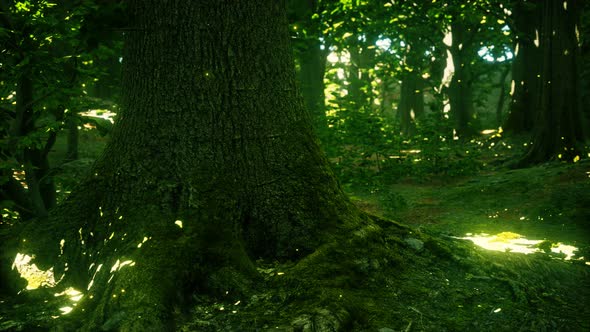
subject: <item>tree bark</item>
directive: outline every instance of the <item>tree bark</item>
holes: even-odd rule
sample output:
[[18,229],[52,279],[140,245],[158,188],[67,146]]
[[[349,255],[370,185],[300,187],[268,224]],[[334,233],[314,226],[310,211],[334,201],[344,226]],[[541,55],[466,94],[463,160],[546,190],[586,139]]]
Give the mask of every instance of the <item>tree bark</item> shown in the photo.
[[470,60],[468,55],[471,48],[471,41],[473,32],[469,30],[463,23],[457,21],[451,24],[452,38],[452,44],[449,49],[452,55],[454,71],[448,90],[448,96],[451,109],[451,115],[455,123],[455,129],[460,137],[467,137],[471,136],[475,133],[472,124],[474,110],[473,105],[473,98],[472,75],[470,65]]
[[560,2],[545,0],[543,4],[543,12],[541,36],[541,47],[543,54],[543,64],[541,78],[540,110],[536,119],[533,134],[533,144],[519,164],[526,165],[557,159],[572,161],[576,156],[581,157],[581,144],[585,138],[582,113],[579,68],[579,42],[576,35],[576,27],[579,21],[579,2],[572,0]]
[[311,114],[315,130],[321,132],[327,129],[327,122],[325,112],[324,75],[326,64],[326,54],[320,47],[320,41],[315,39],[305,41],[306,47],[301,54],[300,63],[300,70],[299,74],[301,89],[301,93],[304,99],[306,107]]
[[416,130],[416,123],[424,114],[424,95],[423,93],[424,83],[419,73],[413,72],[407,72],[403,77],[401,86],[400,101],[398,108],[398,112],[400,117],[402,135],[413,135]]
[[294,13],[298,22],[300,22],[301,38],[298,42],[298,57],[300,68],[298,77],[302,95],[304,99],[306,108],[311,113],[314,128],[320,137],[327,128],[327,122],[325,111],[324,76],[326,65],[328,51],[321,48],[322,44],[320,40],[322,33],[319,19],[313,19],[313,15],[321,11],[319,2],[315,0],[309,1],[290,1],[289,5]]
[[585,1],[580,4],[581,8],[580,27],[579,29],[582,42],[580,48],[580,61],[581,67],[580,74],[581,80],[582,102],[583,111],[585,120],[584,123],[586,137],[588,140],[590,133],[590,2]]
[[512,66],[511,98],[510,113],[504,123],[503,129],[508,132],[519,134],[530,132],[534,126],[535,117],[540,106],[538,96],[541,92],[542,51],[540,49],[540,35],[542,12],[541,3],[537,0],[530,3],[516,1],[513,6],[514,28],[516,36],[515,55]]
[[498,82],[499,90],[499,95],[498,100],[496,106],[496,117],[497,125],[501,127],[503,120],[503,112],[505,103],[506,95],[506,79],[511,72],[510,67],[506,66],[502,71],[500,75],[499,84]]
[[[311,252],[338,232],[358,225],[359,215],[343,194],[316,142],[310,120],[297,89],[285,13],[282,2],[271,0],[253,2],[199,1],[138,1],[128,2],[130,28],[126,33],[123,69],[122,109],[103,157],[97,161],[89,178],[60,205],[45,223],[43,230],[44,245],[30,243],[28,250],[38,252],[37,263],[60,261],[54,268],[57,274],[64,273],[64,283],[87,291],[77,310],[87,311],[81,330],[161,331],[172,330],[171,308],[183,295],[198,291],[205,292],[238,291],[257,275],[250,260],[260,258],[295,259]],[[65,241],[61,252],[58,247],[61,239]],[[25,234],[36,234],[30,228]]]
[[78,159],[79,134],[78,127],[78,120],[75,114],[71,114],[65,119],[66,124],[67,136],[67,145],[65,159],[66,162],[73,161]]
[[[50,167],[48,157],[48,153],[55,140],[55,133],[51,133],[45,144],[45,148],[42,149],[31,143],[25,144],[21,151],[16,152],[15,159],[24,166],[25,174],[25,179],[27,186],[27,194],[31,203],[31,208],[35,216],[43,217],[47,216],[48,210],[54,206],[56,201],[54,181],[50,173]],[[18,141],[22,141],[26,136],[31,135],[35,130],[36,115],[33,109],[34,99],[34,87],[32,77],[33,73],[28,66],[24,66],[17,81],[17,94],[16,115],[11,128],[11,139]]]

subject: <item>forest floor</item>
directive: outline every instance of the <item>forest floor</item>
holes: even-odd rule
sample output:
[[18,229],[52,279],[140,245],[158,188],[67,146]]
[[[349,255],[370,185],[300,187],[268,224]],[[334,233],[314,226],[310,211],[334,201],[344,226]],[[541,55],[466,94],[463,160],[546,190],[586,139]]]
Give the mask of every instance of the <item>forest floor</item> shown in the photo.
[[[365,242],[352,239],[342,245],[344,254],[325,254],[348,270],[332,269],[329,258],[313,260],[313,269],[329,271],[327,275],[318,275],[299,264],[268,264],[258,268],[265,276],[265,290],[244,299],[228,295],[228,299],[198,304],[181,331],[328,331],[337,330],[390,332],[403,331],[590,331],[590,308],[586,305],[590,298],[590,162],[584,161],[575,164],[554,162],[525,169],[489,168],[472,175],[452,178],[404,179],[390,185],[346,186],[348,193],[359,207],[369,213],[411,226],[412,231],[404,233],[397,228],[381,224],[383,234]],[[384,247],[398,253],[392,257],[380,250]]]
[[[242,290],[230,289],[223,295],[213,298],[194,294],[191,308],[175,308],[179,331],[434,331],[590,331],[590,223],[590,161],[584,159],[577,163],[549,163],[529,168],[512,170],[502,167],[486,167],[474,174],[457,177],[432,176],[427,179],[402,178],[390,184],[344,186],[353,202],[367,213],[382,217],[377,223],[379,227],[356,233],[332,243],[300,262],[256,262],[261,279]],[[0,331],[44,331],[62,314],[57,307],[65,305],[62,299],[59,304],[44,301],[53,293],[44,289],[17,299],[0,297]],[[81,174],[90,164],[90,155],[71,166]],[[475,245],[473,241],[497,251],[487,250]],[[518,251],[532,252],[528,256]]]
[[406,179],[386,187],[348,187],[349,194],[359,207],[372,214],[395,220],[419,229],[423,228],[458,237],[472,236],[485,234],[489,236],[508,232],[520,235],[520,239],[549,241],[556,248],[558,243],[576,247],[582,252],[589,253],[590,239],[590,159],[575,164],[554,162],[528,168],[511,170],[503,168],[483,171],[474,175],[452,178],[431,178],[427,181]]
[[[380,331],[590,331],[590,266],[590,162],[584,161],[575,164],[554,162],[529,168],[512,170],[502,167],[489,168],[472,175],[452,178],[404,179],[390,185],[346,186],[349,196],[363,211],[411,226],[412,231],[404,233],[396,226],[382,225],[382,236],[343,240],[341,253],[328,253],[310,263],[260,265],[259,270],[265,277],[263,290],[246,298],[227,295],[227,299],[200,302],[180,330],[185,331]],[[329,272],[319,276],[305,265]],[[348,268],[334,270],[330,260]],[[383,247],[398,254],[382,252]]]

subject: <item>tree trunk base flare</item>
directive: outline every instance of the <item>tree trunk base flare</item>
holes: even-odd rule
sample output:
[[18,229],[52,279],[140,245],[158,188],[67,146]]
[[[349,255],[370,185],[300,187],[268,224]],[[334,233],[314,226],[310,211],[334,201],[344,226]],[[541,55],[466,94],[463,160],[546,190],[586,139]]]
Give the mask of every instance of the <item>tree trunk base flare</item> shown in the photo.
[[[59,318],[36,322],[38,326],[60,331],[335,331],[392,329],[403,330],[410,326],[424,330],[478,330],[489,328],[494,330],[537,329],[579,330],[590,327],[586,319],[590,311],[584,304],[589,298],[590,277],[586,266],[518,254],[494,253],[478,249],[470,242],[418,231],[387,220],[360,215],[363,225],[352,232],[337,235],[309,255],[293,260],[259,260],[255,263],[224,260],[223,251],[241,252],[240,247],[211,247],[200,263],[191,259],[196,252],[177,252],[175,248],[147,247],[151,239],[145,242],[144,260],[140,257],[128,256],[134,263],[125,264],[120,260],[117,267],[105,264],[103,276],[98,272],[93,282],[106,285],[100,289],[90,288],[72,312]],[[47,297],[39,297],[39,302],[48,299],[57,301],[49,291]],[[101,282],[100,278],[112,278],[110,282]]]

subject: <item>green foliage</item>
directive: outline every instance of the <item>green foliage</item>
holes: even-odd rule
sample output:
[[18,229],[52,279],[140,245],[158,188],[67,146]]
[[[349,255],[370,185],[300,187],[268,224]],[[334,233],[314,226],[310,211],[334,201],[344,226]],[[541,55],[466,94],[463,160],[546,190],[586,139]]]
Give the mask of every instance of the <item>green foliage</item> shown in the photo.
[[[477,52],[486,46],[488,59],[502,57],[510,49],[512,33],[506,29],[509,24],[502,1],[480,0],[451,5],[443,2],[381,2],[357,1],[321,2],[311,20],[321,27],[321,41],[329,55],[324,76],[328,127],[323,144],[342,182],[346,184],[370,184],[395,181],[404,176],[426,179],[432,176],[455,176],[472,174],[481,168],[478,158],[482,145],[480,137],[470,141],[463,138],[455,140],[453,111],[443,110],[450,93],[441,83],[450,45],[443,44],[443,37],[451,25],[463,25],[466,32],[462,37],[453,36],[462,43],[462,63],[468,71],[469,88],[473,90],[474,105],[477,111],[468,122],[472,132],[497,127],[496,101],[489,98],[490,90],[500,88],[495,78],[507,65],[486,60]],[[412,78],[424,81],[424,87],[419,91],[425,98],[425,116],[418,115],[412,120],[416,130],[408,134],[401,121],[399,107],[402,81]]]
[[[94,23],[92,17],[98,11],[121,13],[110,8],[120,8],[119,4],[105,5],[93,0],[84,0],[74,3],[54,3],[44,0],[5,2],[0,8],[0,46],[3,50],[3,58],[0,64],[0,147],[0,198],[7,202],[12,201],[19,212],[32,211],[31,200],[27,196],[33,197],[38,186],[27,181],[43,181],[45,187],[41,189],[45,207],[37,213],[52,206],[52,184],[55,165],[49,165],[48,158],[58,135],[62,133],[68,118],[79,117],[78,112],[97,107],[102,103],[87,96],[96,92],[96,87],[115,84],[116,68],[104,66],[105,60],[118,63],[121,52],[121,41],[112,30],[101,29],[88,33],[88,26]],[[15,173],[26,171],[30,173],[35,172],[35,177],[27,176],[20,188],[14,188],[20,182],[13,182],[11,188],[7,184]],[[89,46],[88,39],[101,34],[100,44]],[[104,39],[104,31],[110,31],[109,41]],[[116,93],[101,98],[116,98]]]
[[[361,122],[359,118],[364,115],[370,117],[372,113],[355,113],[356,118],[349,121],[354,125],[342,125],[338,134],[340,141],[336,141],[333,148],[328,150],[335,169],[342,183],[353,185],[381,185],[395,182],[402,177],[412,177],[418,180],[427,181],[433,176],[457,176],[473,174],[481,169],[480,154],[481,142],[476,140],[469,141],[459,140],[453,136],[453,130],[450,121],[432,114],[421,121],[414,136],[406,137],[396,134],[395,125],[386,125],[383,118],[373,117]],[[345,124],[348,119],[344,118]]]

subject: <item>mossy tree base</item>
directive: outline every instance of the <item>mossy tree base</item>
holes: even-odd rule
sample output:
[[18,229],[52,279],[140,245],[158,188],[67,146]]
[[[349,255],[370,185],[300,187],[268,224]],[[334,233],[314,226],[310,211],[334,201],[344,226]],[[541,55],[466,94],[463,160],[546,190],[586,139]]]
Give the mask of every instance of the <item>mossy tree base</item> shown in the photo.
[[545,330],[583,330],[589,327],[587,320],[590,310],[583,305],[590,295],[590,279],[587,267],[544,258],[540,255],[526,256],[520,254],[496,253],[476,248],[472,243],[418,232],[387,221],[380,221],[380,226],[366,227],[355,234],[338,240],[325,246],[299,262],[257,266],[265,278],[262,287],[247,294],[230,294],[198,302],[192,313],[181,326],[182,331],[256,330],[305,331],[375,331],[381,328],[396,330],[483,331]]
[[[123,306],[117,314],[110,313],[107,322],[97,319],[97,309],[91,314],[79,311],[55,320],[47,316],[46,320],[26,321],[47,328],[77,330],[82,322],[102,322],[93,329],[116,329],[130,331],[172,330],[185,331],[258,331],[273,330],[286,331],[345,331],[349,330],[372,331],[384,328],[395,330],[473,330],[489,331],[538,330],[584,330],[589,328],[587,317],[590,311],[585,305],[590,297],[590,271],[583,265],[553,260],[542,256],[491,252],[479,249],[469,242],[417,231],[389,221],[375,219],[375,223],[369,223],[355,232],[335,237],[312,254],[295,261],[259,261],[255,263],[256,274],[249,275],[231,267],[221,267],[207,278],[208,288],[187,290],[175,284],[169,295],[176,296],[182,290],[185,301],[171,306],[152,307],[145,302],[131,309]],[[152,289],[154,294],[166,288],[158,278],[145,279],[134,275],[129,267],[130,274],[118,274],[118,278],[126,277],[118,285],[141,282],[143,291]],[[38,311],[45,299],[57,300],[50,291],[26,300],[31,311]],[[128,319],[130,314],[143,314],[144,320]],[[24,313],[21,309],[3,315],[15,317]]]

